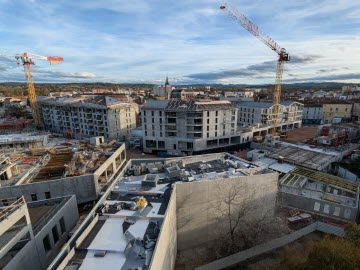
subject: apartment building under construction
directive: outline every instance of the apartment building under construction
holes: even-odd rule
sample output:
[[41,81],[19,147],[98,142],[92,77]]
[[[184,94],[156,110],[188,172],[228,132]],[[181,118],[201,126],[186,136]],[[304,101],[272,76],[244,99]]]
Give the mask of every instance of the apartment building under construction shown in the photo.
[[40,109],[41,119],[45,129],[55,133],[59,133],[64,134],[69,137],[79,139],[84,138],[88,138],[96,136],[103,136],[107,139],[113,139],[124,140],[130,133],[131,129],[136,128],[136,104],[127,101],[123,101],[113,97],[107,96],[88,96],[86,97],[42,97],[38,98],[38,102]]

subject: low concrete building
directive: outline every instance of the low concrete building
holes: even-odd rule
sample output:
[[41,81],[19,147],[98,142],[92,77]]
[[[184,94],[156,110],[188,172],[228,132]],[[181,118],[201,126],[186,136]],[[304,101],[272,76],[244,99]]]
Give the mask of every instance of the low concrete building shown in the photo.
[[[247,161],[225,153],[216,154],[167,159],[130,160],[125,168],[116,180],[106,192],[50,266],[49,270],[62,269],[69,267],[79,268],[83,270],[103,268],[165,270],[174,269],[177,250],[183,250],[197,245],[201,245],[219,236],[216,229],[216,217],[213,207],[221,196],[225,196],[227,192],[223,189],[235,185],[242,187],[241,192],[245,193],[252,198],[253,211],[245,218],[254,219],[274,209],[277,189],[278,174]],[[144,185],[143,181],[155,167],[158,171],[158,181],[149,185]],[[184,178],[172,179],[166,169],[176,167],[183,172]],[[178,169],[170,169],[171,174]],[[224,193],[218,191],[222,189]],[[144,200],[148,203],[143,204]]]
[[45,129],[55,133],[63,134],[70,138],[82,139],[97,136],[103,136],[107,139],[113,139],[124,140],[130,135],[131,129],[136,127],[136,110],[137,104],[121,100],[111,96],[84,96],[82,97],[38,97],[38,101],[41,119]]
[[70,232],[75,226],[79,217],[75,195],[72,196],[57,198],[30,203],[26,203],[23,197],[2,199],[0,202],[1,206],[0,215],[0,268],[6,270],[39,270],[46,269],[53,259],[60,251],[63,245],[67,240]]
[[349,222],[356,222],[359,209],[359,188],[358,184],[352,183],[338,177],[309,169],[299,167],[284,176],[279,183],[279,202],[283,205],[296,208],[322,216],[328,217],[333,219],[337,219]]
[[109,184],[115,177],[126,161],[125,149],[125,145],[116,143],[110,146],[105,143],[97,147],[82,144],[78,141],[72,143],[68,141],[68,146],[61,146],[37,149],[27,153],[17,153],[7,156],[3,156],[1,163],[0,180],[0,199],[23,196],[27,202],[42,200],[51,198],[72,195],[76,194],[77,203],[82,203],[95,200],[99,197],[99,195]]
[[0,153],[12,152],[15,151],[23,151],[29,149],[33,149],[46,147],[49,139],[49,134],[33,133],[18,133],[14,134],[0,135]]

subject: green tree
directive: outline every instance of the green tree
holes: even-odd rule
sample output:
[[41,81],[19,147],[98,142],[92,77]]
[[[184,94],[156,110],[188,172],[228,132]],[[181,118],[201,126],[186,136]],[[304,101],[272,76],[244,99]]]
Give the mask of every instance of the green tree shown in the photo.
[[9,116],[19,118],[23,117],[26,118],[32,118],[30,113],[26,109],[25,107],[9,107],[7,108],[6,108],[4,116]]

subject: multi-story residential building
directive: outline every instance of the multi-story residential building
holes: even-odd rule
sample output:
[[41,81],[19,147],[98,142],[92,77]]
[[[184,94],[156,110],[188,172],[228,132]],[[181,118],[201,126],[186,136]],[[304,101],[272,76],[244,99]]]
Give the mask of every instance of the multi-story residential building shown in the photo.
[[129,135],[132,129],[136,127],[136,104],[122,101],[110,96],[88,96],[86,97],[42,97],[38,98],[38,102],[40,109],[41,119],[45,129],[52,132],[66,134],[79,139],[85,137],[103,136],[107,139],[114,139],[123,140]]
[[170,155],[195,154],[222,148],[230,147],[251,140],[251,135],[237,132],[237,108],[228,101],[177,101],[173,100],[169,101],[157,101],[151,100],[141,108],[142,114],[142,126],[144,131],[143,142],[143,148],[144,152],[165,152]]
[[[238,123],[243,126],[250,126],[256,124],[260,124],[270,126],[274,125],[273,103],[269,102],[239,101],[235,103],[238,108]],[[281,130],[287,130],[301,127],[303,111],[303,104],[298,102],[290,101],[282,101],[280,105],[279,116],[279,127],[281,127]]]
[[323,112],[322,104],[318,103],[305,103],[304,106],[303,118],[302,123],[305,124],[313,124],[318,125],[322,124]]
[[324,123],[331,123],[337,119],[338,119],[344,122],[352,120],[351,119],[351,115],[353,104],[340,100],[334,100],[330,101],[325,101],[323,104],[323,119]]

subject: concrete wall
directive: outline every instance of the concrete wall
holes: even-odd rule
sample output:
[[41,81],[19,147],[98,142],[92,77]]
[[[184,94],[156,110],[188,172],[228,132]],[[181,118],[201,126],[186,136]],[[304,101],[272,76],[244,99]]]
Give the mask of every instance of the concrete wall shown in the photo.
[[152,270],[163,270],[174,269],[177,251],[177,239],[176,222],[177,218],[176,213],[176,190],[173,190],[165,215],[160,234],[158,238],[149,269]]
[[348,180],[355,183],[358,181],[359,181],[359,179],[357,175],[344,168],[340,166],[339,166],[337,174],[338,176]]
[[[332,218],[339,219],[351,222],[355,222],[356,220],[358,209],[355,207],[351,207],[342,205],[328,201],[320,200],[318,199],[301,196],[296,195],[283,192],[279,192],[279,196],[281,204],[292,207],[305,210],[303,211],[311,212],[318,215],[327,216]],[[315,211],[315,203],[319,203],[320,205],[319,211]],[[338,215],[333,215],[337,207],[340,210]],[[345,217],[345,212],[349,212],[349,218]],[[324,210],[325,205],[328,205],[328,212]]]
[[235,178],[214,180],[188,183],[180,183],[176,184],[177,212],[178,250],[182,250],[203,244],[218,237],[219,225],[216,221],[216,205],[219,199],[223,200],[228,188],[235,186],[241,187],[239,195],[247,195],[240,192],[245,192],[252,195],[252,204],[259,212],[252,212],[246,217],[251,218],[273,209],[276,198],[278,173],[270,173],[268,174],[248,176]]
[[31,194],[36,194],[38,200],[45,200],[45,192],[50,192],[52,198],[57,197],[61,197],[76,194],[77,202],[81,203],[98,199],[98,191],[96,188],[95,179],[93,175],[89,174],[75,177],[61,178],[63,179],[49,181],[32,183],[15,186],[2,187],[0,190],[0,199],[4,198],[19,197],[23,196],[27,202],[32,202]]
[[[46,269],[51,262],[60,251],[62,246],[67,241],[69,232],[74,228],[79,217],[76,199],[73,195],[62,207],[60,210],[55,213],[38,234],[35,235],[35,239],[26,244],[7,265],[4,269],[9,270],[33,270]],[[51,250],[47,252],[44,250],[43,240],[48,235],[50,240]],[[55,225],[57,228],[59,239],[55,245],[54,238],[52,234],[52,229]],[[61,232],[60,219],[64,218],[66,231],[63,235]]]

